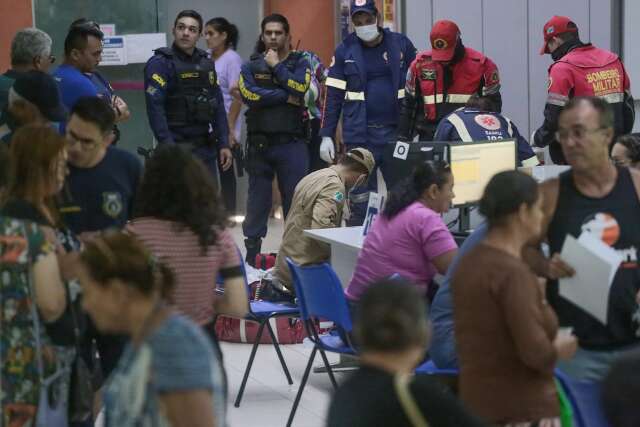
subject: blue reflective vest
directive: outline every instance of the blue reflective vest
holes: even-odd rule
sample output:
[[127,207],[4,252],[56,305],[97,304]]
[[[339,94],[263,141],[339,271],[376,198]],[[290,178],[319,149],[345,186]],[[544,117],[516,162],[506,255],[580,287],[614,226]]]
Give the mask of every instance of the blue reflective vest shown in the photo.
[[538,160],[530,145],[524,137],[522,137],[514,123],[508,118],[498,113],[481,111],[471,108],[461,108],[446,116],[439,124],[435,132],[434,141],[461,141],[465,142],[489,140],[516,139],[517,143],[519,166],[534,166],[538,164]]
[[[355,33],[351,33],[336,49],[325,84],[326,88],[324,107],[320,136],[334,137],[338,122],[342,112],[342,131],[344,143],[353,144],[367,144],[367,133],[366,98],[367,76],[361,42]],[[384,29],[383,43],[387,46],[388,58],[392,74],[392,86],[397,89],[398,102],[391,107],[394,114],[399,115],[400,105],[404,96],[404,90],[408,68],[415,58],[416,50],[413,44],[405,35]]]

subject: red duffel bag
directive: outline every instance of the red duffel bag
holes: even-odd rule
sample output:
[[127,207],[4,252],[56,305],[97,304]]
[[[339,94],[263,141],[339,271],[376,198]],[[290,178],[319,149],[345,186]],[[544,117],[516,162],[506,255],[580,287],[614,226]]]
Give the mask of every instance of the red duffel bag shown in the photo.
[[[221,341],[240,343],[254,343],[259,327],[257,322],[248,321],[244,319],[233,318],[222,315],[220,315],[217,320],[215,327],[216,337]],[[279,344],[292,344],[301,343],[306,336],[306,332],[300,319],[294,318],[278,317],[269,320]],[[270,344],[272,341],[269,333],[265,325],[260,342],[262,344]]]

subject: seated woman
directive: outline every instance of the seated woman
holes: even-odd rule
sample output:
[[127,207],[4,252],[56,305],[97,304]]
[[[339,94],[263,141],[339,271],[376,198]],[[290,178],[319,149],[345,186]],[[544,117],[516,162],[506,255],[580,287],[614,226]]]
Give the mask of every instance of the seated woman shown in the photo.
[[454,196],[453,189],[453,176],[448,165],[443,162],[438,161],[424,163],[418,166],[410,177],[399,183],[391,192],[383,212],[374,222],[364,241],[363,247],[359,254],[353,277],[344,293],[350,302],[358,301],[368,285],[374,281],[396,274],[418,285],[423,295],[427,295],[428,288],[436,273],[444,274],[457,251],[456,243],[440,215],[448,210]]
[[611,157],[614,163],[619,166],[624,167],[640,168],[640,136],[636,134],[621,135],[617,138],[612,148]]
[[554,368],[558,359],[571,358],[577,347],[576,338],[568,334],[558,334],[558,322],[555,314],[546,300],[543,288],[534,274],[521,258],[521,251],[526,242],[540,233],[542,217],[542,202],[536,182],[530,176],[514,171],[498,173],[489,182],[480,203],[480,212],[487,218],[488,230],[486,238],[463,258],[455,271],[452,283],[456,344],[460,369],[459,388],[461,400],[474,412],[492,424],[513,426],[560,426],[558,398],[554,381]]
[[[370,285],[362,296],[356,314],[354,329],[355,339],[360,351],[361,368],[339,387],[332,399],[327,423],[328,427],[368,427],[385,426],[406,427],[422,425],[434,427],[460,427],[483,426],[482,422],[469,415],[456,398],[434,379],[427,375],[410,376],[419,362],[423,359],[429,336],[429,328],[426,316],[426,307],[416,287],[404,281],[387,279]],[[407,403],[416,406],[417,412],[408,410]],[[416,423],[414,416],[425,422]]]
[[208,339],[201,328],[188,319],[176,313],[164,303],[174,284],[173,275],[169,267],[161,263],[133,236],[120,232],[110,232],[89,242],[81,255],[78,276],[83,289],[83,306],[92,318],[100,331],[127,334],[131,339],[105,387],[104,396],[106,427],[143,425],[166,426],[225,426],[225,405],[221,367]]
[[[175,274],[176,286],[171,295],[171,301],[178,310],[194,322],[204,327],[210,324],[216,314],[226,314],[242,317],[247,312],[248,304],[245,283],[240,266],[241,260],[237,247],[230,233],[225,227],[227,217],[210,173],[201,162],[188,152],[175,145],[170,145],[158,149],[147,163],[136,203],[135,218],[127,227],[127,231],[139,238],[154,255],[166,262]],[[223,296],[215,297],[215,282],[219,272],[223,278],[225,290]],[[217,352],[217,344],[214,339],[214,347]]]

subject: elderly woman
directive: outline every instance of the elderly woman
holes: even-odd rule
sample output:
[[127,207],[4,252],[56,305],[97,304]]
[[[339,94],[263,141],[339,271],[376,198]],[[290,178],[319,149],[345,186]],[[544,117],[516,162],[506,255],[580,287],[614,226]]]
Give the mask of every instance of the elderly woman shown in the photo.
[[78,274],[83,290],[83,305],[100,331],[129,335],[130,341],[105,387],[104,398],[106,427],[148,426],[196,426],[209,427],[225,425],[225,401],[222,386],[222,369],[209,341],[201,329],[187,318],[177,313],[164,302],[173,289],[174,277],[169,267],[161,263],[133,236],[120,232],[111,232],[88,243],[82,255]]

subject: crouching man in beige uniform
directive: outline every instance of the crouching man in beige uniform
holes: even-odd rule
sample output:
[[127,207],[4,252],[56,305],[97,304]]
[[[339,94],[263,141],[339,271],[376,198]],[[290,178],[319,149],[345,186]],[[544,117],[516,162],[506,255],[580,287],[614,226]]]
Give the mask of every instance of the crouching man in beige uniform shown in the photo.
[[295,262],[302,265],[315,264],[325,262],[330,259],[330,245],[311,238],[303,234],[304,229],[316,229],[337,227],[341,226],[343,210],[347,192],[355,186],[366,183],[369,176],[375,165],[375,161],[371,152],[363,148],[356,148],[349,151],[338,164],[315,172],[302,179],[295,188],[290,210],[286,219],[282,242],[277,257],[274,273],[275,285],[280,284],[292,293],[295,292],[289,269],[286,263],[286,257],[290,257]]

